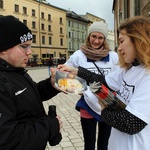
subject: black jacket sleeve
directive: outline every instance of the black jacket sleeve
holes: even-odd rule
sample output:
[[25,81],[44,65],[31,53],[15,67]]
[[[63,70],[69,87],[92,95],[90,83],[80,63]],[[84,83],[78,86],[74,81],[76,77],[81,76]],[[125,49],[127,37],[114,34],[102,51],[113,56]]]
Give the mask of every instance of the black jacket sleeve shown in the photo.
[[[45,150],[45,147],[48,141],[59,134],[59,123],[57,119],[58,118],[51,118],[47,115],[45,113],[43,110],[43,107],[38,100],[36,102],[38,106],[39,104],[39,111],[34,111],[35,106],[33,105],[33,110],[31,110],[27,107],[22,105],[21,106],[17,98],[17,103],[14,102],[10,96],[5,86],[0,84],[0,150]],[[28,95],[29,99],[25,99],[25,101],[30,101],[31,106],[33,104],[34,104],[30,98],[30,95]],[[25,107],[26,111],[21,111],[22,114],[18,113],[18,109],[24,108]],[[50,93],[52,93],[51,90]]]
[[26,118],[26,120],[20,121],[21,120],[17,117],[17,113],[16,106],[12,100],[2,86],[0,86],[0,150],[44,150],[46,145],[49,140],[58,135],[59,131],[59,123],[57,119],[55,118],[51,118],[47,115],[43,115],[43,117],[37,118],[34,117]]
[[125,109],[121,110],[116,110],[118,111],[109,108],[105,108],[103,111],[102,109],[101,116],[106,123],[122,132],[124,132],[131,135],[134,134],[135,134],[141,131],[147,124],[148,123],[146,123],[142,120],[132,114],[126,110]]
[[46,78],[48,79],[41,81],[38,83],[37,84],[38,91],[42,100],[45,101],[43,100],[47,100],[57,95],[60,91],[56,90],[51,84],[50,82],[50,78]]
[[78,74],[77,75],[82,78],[86,80],[87,82],[92,83],[95,81],[96,82],[102,82],[103,81],[104,83],[105,78],[103,78],[103,76],[99,74],[93,73],[95,72],[90,72],[90,71],[82,67],[78,67]]
[[40,81],[37,83],[33,81],[31,77],[27,74],[24,74],[24,76],[30,83],[34,88],[37,94],[38,95],[39,95],[41,100],[43,101],[48,100],[53,97],[57,95],[60,91],[56,90],[51,84],[50,79],[50,77],[44,80]]
[[112,91],[114,90],[110,89],[110,88],[107,84],[104,76],[100,74],[97,74],[93,72],[91,72],[88,70],[82,67],[78,67],[78,74],[77,75],[82,78],[86,80],[88,84],[89,83],[93,83],[95,80],[95,82],[99,82],[104,85],[109,89]]
[[[109,108],[105,108],[101,113],[101,115],[104,121],[111,126],[121,131],[132,135],[133,134],[135,134],[141,131],[147,124],[143,121],[132,114],[126,110],[116,110],[118,111]],[[100,82],[106,86],[106,87],[112,91],[107,84],[104,77],[102,75],[93,73],[82,67],[78,67],[78,76],[84,79],[88,82],[92,83],[95,82],[93,81]]]

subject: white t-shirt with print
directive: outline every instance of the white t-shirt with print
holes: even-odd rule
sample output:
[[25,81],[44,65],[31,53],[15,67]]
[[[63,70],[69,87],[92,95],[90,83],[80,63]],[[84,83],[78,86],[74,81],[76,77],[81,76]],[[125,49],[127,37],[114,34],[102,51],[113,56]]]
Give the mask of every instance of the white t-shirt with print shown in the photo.
[[142,120],[148,124],[143,130],[136,134],[132,135],[127,134],[118,130],[114,128],[112,128],[111,134],[109,140],[109,146],[108,150],[149,150],[150,148],[150,88],[150,71],[148,71],[140,65],[141,66],[135,66],[131,67],[127,72],[123,69],[119,69],[116,71],[106,76],[106,81],[109,86],[110,87],[115,90],[120,92],[119,93],[119,94],[122,98],[123,102],[127,105],[125,109]]
[[[93,63],[94,62],[87,62],[87,58],[81,50],[76,50],[78,51],[74,52],[66,62],[65,64],[71,66],[75,67],[79,67],[79,66],[83,67],[92,72],[99,73],[97,69]],[[95,64],[100,68],[98,69],[103,70],[104,75],[108,75],[109,73],[115,71],[118,66],[116,65],[118,61],[118,56],[116,52],[110,51],[109,54],[109,61],[95,61]],[[88,86],[88,89],[83,93],[84,97],[85,100],[89,107],[95,112],[100,115],[101,113],[100,105],[99,105],[97,97],[93,94],[89,88]]]

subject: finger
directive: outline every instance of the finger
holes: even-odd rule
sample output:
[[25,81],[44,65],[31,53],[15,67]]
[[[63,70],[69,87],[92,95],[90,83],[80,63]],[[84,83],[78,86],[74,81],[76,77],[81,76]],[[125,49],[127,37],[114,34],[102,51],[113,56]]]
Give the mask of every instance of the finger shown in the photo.
[[62,121],[60,119],[61,117],[60,116],[56,116],[56,118],[57,118],[59,123],[60,131],[60,133],[63,126]]
[[64,65],[59,65],[58,64],[57,69],[61,69]]
[[56,72],[57,69],[52,67],[51,66],[50,70],[52,74],[52,76],[55,76]]
[[50,68],[51,74],[51,84],[54,85],[55,84],[55,80],[56,68]]

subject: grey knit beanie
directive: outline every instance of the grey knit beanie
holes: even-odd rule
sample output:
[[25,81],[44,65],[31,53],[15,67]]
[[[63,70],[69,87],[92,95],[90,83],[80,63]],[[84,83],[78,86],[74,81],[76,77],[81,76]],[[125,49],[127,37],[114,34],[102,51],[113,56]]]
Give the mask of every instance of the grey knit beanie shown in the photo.
[[93,32],[98,32],[102,33],[105,37],[106,38],[108,34],[108,31],[107,24],[101,21],[102,22],[95,22],[92,24],[90,26],[88,30],[88,35]]

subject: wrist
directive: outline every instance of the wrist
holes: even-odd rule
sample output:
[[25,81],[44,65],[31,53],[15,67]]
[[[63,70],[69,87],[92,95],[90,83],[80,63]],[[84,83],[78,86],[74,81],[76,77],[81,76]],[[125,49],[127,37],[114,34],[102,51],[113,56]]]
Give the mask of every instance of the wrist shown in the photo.
[[74,68],[73,73],[74,75],[78,75],[78,68]]

